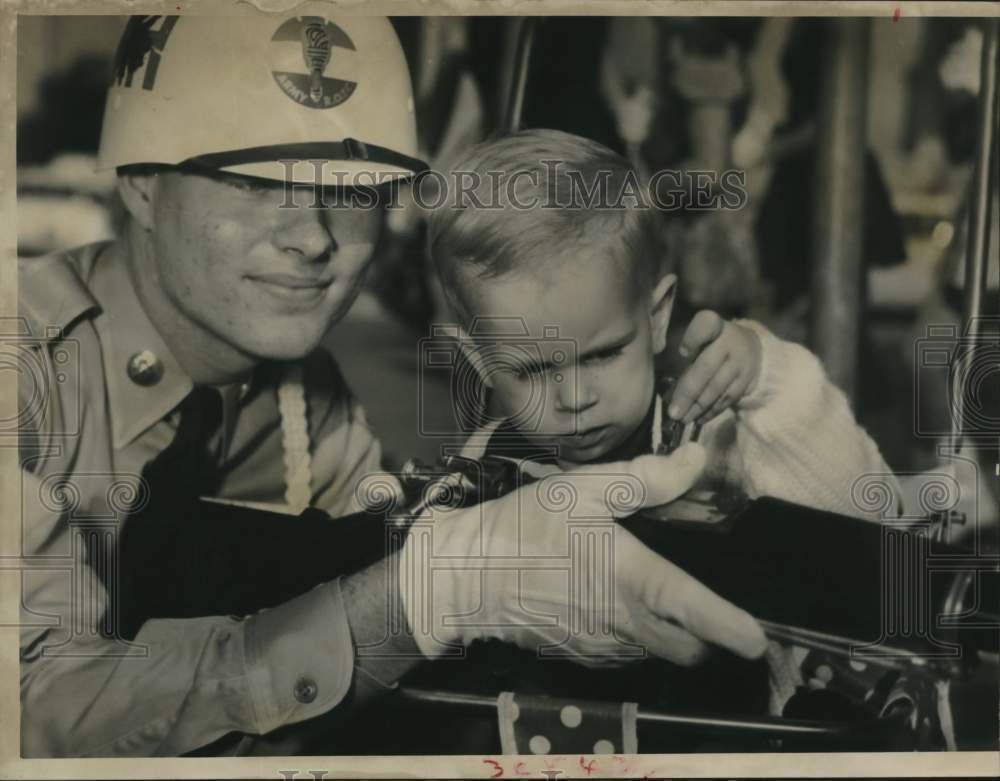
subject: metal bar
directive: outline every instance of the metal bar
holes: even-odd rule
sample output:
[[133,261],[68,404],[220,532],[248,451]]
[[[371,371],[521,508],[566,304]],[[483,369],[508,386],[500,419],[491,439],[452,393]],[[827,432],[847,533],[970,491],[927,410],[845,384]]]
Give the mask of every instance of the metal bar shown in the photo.
[[[763,716],[754,718],[725,716],[712,714],[680,714],[641,708],[637,711],[637,719],[642,722],[727,731],[753,732],[775,736],[809,735],[832,736],[866,732],[883,727],[892,728],[874,719],[856,722],[842,722],[786,719],[777,717]],[[494,709],[498,706],[496,697],[466,693],[404,687],[399,690],[400,695],[410,700],[441,705],[472,707],[482,709]],[[585,708],[588,702],[576,700]]]
[[[845,658],[852,658],[852,648],[866,646],[863,642],[849,638],[824,633],[797,627],[758,620],[768,638],[812,649],[827,651]],[[882,644],[883,655],[866,655],[863,660],[879,666],[895,669],[907,669],[912,666],[925,666],[927,659],[912,651]]]
[[981,335],[981,322],[989,259],[991,226],[990,221],[993,192],[996,185],[996,131],[998,119],[997,110],[998,26],[998,19],[986,19],[984,23],[984,37],[982,50],[976,159],[971,191],[965,271],[963,311],[965,342],[969,348],[955,353],[959,364],[953,373],[952,438],[955,454],[961,453],[966,425],[966,385],[975,366],[977,341]]
[[822,360],[831,378],[853,402],[856,394],[858,356],[864,306],[863,232],[864,224],[864,187],[869,30],[869,20],[845,18],[827,21],[832,48],[825,60],[820,100],[814,229],[815,262],[813,275],[811,336],[812,346]]
[[507,102],[501,124],[501,132],[506,133],[515,132],[521,128],[525,96],[535,33],[541,20],[537,17],[525,17],[521,24],[518,34],[517,48],[514,61],[514,70]]

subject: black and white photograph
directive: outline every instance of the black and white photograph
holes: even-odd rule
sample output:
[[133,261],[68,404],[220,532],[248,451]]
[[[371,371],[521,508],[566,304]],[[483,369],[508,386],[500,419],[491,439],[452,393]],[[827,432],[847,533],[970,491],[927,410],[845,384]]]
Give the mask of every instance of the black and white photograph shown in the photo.
[[[4,197],[10,196],[0,331],[2,534],[2,774],[155,773],[162,758],[188,758],[171,773],[280,779],[362,776],[521,778],[686,777],[777,775],[995,775],[1000,769],[1000,3],[764,3],[611,5],[401,3],[398,16],[359,2],[205,2],[76,7],[15,2],[2,70],[10,91]],[[149,760],[137,765],[85,765],[103,759]]]

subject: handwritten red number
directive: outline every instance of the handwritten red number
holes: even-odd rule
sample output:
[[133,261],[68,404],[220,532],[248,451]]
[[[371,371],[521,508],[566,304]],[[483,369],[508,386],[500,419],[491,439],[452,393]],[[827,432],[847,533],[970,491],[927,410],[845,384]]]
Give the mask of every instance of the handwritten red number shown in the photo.
[[502,777],[504,773],[503,767],[496,761],[491,759],[484,759],[483,762],[487,764],[492,765],[495,772],[490,778],[494,779]]

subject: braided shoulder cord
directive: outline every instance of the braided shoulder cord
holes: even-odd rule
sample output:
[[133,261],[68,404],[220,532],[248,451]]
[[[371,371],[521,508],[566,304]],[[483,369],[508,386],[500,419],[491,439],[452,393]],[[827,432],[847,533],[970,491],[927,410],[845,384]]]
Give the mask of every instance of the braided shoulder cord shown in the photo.
[[278,388],[278,403],[281,422],[285,472],[285,500],[291,511],[298,513],[307,508],[311,501],[311,458],[306,403],[302,377],[302,368],[297,363],[286,371]]

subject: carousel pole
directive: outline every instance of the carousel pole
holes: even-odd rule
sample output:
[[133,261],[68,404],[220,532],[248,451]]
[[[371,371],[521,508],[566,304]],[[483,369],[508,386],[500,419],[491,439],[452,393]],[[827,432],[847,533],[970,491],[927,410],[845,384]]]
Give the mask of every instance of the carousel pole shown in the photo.
[[[985,335],[983,317],[992,315],[1000,318],[1000,312],[985,312],[983,305],[989,262],[1000,263],[1000,252],[990,247],[992,200],[998,181],[997,125],[1000,120],[1000,100],[997,87],[998,53],[998,19],[986,19],[984,23],[975,168],[972,180],[964,281],[962,349],[957,349],[954,355],[951,376],[951,444],[955,455],[960,454],[967,434],[1000,436],[998,431],[970,431],[980,415],[970,403],[981,368],[977,363],[981,356],[991,361],[990,353],[982,351],[981,342]],[[950,514],[944,520],[941,536],[946,542],[950,536]],[[985,370],[996,372],[1000,367],[992,366]],[[985,422],[989,425],[988,413]]]
[[[998,117],[997,96],[998,42],[998,19],[988,19],[985,23],[982,53],[976,157],[971,191],[964,285],[963,318],[964,332],[969,349],[956,353],[956,360],[960,364],[954,370],[952,437],[955,454],[961,452],[968,417],[966,380],[970,379],[969,372],[975,370],[977,340],[982,337],[982,317],[988,314],[982,310],[987,278],[988,266],[991,260],[990,246],[992,198],[997,176],[996,141]],[[1000,262],[1000,255],[992,261]]]
[[500,133],[512,133],[518,131],[521,127],[530,64],[536,30],[542,21],[540,17],[527,16],[522,20],[517,31],[517,39],[506,103],[499,129]]
[[862,252],[864,229],[864,186],[869,34],[869,20],[844,18],[828,21],[832,49],[825,58],[819,108],[816,211],[814,215],[815,257],[812,291],[811,343],[831,378],[853,402],[856,396],[858,363],[865,290]]

